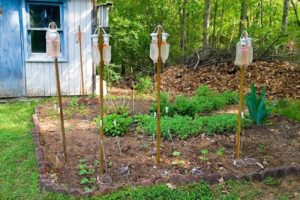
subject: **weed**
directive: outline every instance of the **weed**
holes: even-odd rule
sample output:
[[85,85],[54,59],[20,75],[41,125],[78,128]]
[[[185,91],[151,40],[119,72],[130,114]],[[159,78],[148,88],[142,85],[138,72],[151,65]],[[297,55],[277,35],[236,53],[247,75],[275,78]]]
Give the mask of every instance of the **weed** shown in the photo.
[[181,152],[177,151],[175,151],[171,154],[175,157],[179,157],[181,154]]
[[269,186],[276,186],[280,185],[281,181],[280,183],[280,180],[269,176],[264,179],[264,184],[268,185]]
[[87,166],[86,161],[85,159],[81,159],[80,161],[79,159],[79,171],[78,175],[82,177],[80,181],[80,184],[84,186],[85,193],[86,192],[90,192],[96,189],[97,189],[95,185],[96,183],[96,178],[93,177],[95,172],[95,170],[94,168],[96,165]]
[[259,144],[258,147],[258,149],[260,153],[264,153],[266,149],[266,145],[264,144]]
[[140,76],[138,77],[137,78],[137,83],[135,85],[135,89],[139,92],[144,93],[148,93],[152,92],[153,88],[153,85],[151,77],[147,76]]
[[272,111],[277,114],[284,116],[290,119],[295,120],[299,122],[300,122],[300,100],[292,100],[280,99],[275,105]]

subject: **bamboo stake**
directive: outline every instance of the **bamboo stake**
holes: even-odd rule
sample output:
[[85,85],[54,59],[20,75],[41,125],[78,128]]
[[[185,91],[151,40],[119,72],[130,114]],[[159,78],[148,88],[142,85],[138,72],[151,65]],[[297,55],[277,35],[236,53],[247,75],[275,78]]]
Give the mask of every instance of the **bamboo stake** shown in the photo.
[[244,87],[245,69],[245,65],[241,66],[240,77],[239,95],[238,115],[237,123],[238,123],[237,127],[236,138],[236,156],[239,160],[241,152],[241,114],[243,105],[244,97]]
[[61,130],[63,144],[64,156],[64,160],[66,164],[68,158],[67,156],[66,139],[65,135],[64,120],[63,107],[62,103],[61,90],[60,79],[59,75],[58,60],[56,56],[55,60],[55,64],[56,80],[57,93],[59,105],[60,110],[60,114]]
[[80,54],[80,58],[81,74],[81,95],[85,95],[84,77],[83,67],[83,63],[82,48],[82,41],[81,28],[79,24],[78,30],[79,34],[78,32],[79,36],[79,42]]
[[161,125],[160,116],[161,118],[160,105],[160,95],[161,79],[160,75],[161,67],[161,61],[162,63],[161,54],[161,46],[162,40],[161,36],[162,36],[161,32],[161,28],[159,25],[158,30],[158,50],[159,56],[158,54],[157,72],[157,136],[156,140],[157,139],[156,143],[157,143],[157,162],[158,166],[160,163],[161,151],[160,153],[161,136],[160,123]]
[[103,70],[104,66],[103,53],[103,33],[101,29],[99,31],[98,42],[98,46],[100,53],[99,73],[100,79],[100,83],[99,88],[100,92],[99,101],[100,109],[99,107],[100,113],[100,156],[99,154],[100,160],[100,173],[103,174],[104,174],[104,143],[103,145],[104,141],[104,120],[103,122],[104,117],[103,104],[104,106],[103,99]]

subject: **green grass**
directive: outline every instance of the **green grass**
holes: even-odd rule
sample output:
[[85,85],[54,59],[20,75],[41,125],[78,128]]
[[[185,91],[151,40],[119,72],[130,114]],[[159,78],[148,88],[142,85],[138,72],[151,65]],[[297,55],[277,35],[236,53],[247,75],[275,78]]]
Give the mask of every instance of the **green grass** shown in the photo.
[[272,111],[273,111],[273,113],[281,115],[293,120],[300,122],[300,100],[292,100],[280,99],[275,105]]
[[[44,192],[39,192],[38,187],[38,179],[37,162],[35,156],[32,135],[32,122],[31,117],[38,102],[15,102],[17,103],[0,104],[0,193],[0,200],[5,199],[40,200],[49,199],[67,200],[76,198],[67,195]],[[256,199],[263,196],[263,191],[260,187],[252,183],[235,181],[229,181],[224,184],[213,186],[209,186],[204,182],[179,188],[174,190],[170,189],[165,185],[158,185],[151,187],[142,187],[130,188],[101,197],[94,197],[89,199],[119,200],[126,199],[132,200],[153,199],[184,199],[188,200],[197,199],[203,199],[207,200],[212,199]],[[289,192],[284,191],[278,197],[281,199],[288,199]],[[278,187],[272,188],[275,191]],[[90,198],[81,198],[85,200]]]

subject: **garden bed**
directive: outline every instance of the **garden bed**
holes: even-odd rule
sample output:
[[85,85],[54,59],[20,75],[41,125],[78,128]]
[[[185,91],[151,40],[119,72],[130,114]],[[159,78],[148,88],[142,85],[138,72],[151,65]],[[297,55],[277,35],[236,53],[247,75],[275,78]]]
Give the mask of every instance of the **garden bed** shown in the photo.
[[[82,104],[77,105],[76,101],[70,103],[64,102],[66,117],[65,123],[67,144],[69,158],[68,163],[64,166],[60,128],[56,109],[53,103],[47,103],[37,109],[35,123],[37,135],[35,143],[41,146],[37,149],[41,176],[50,190],[67,192],[76,194],[83,194],[84,187],[94,188],[96,194],[103,194],[122,187],[141,185],[149,185],[163,183],[171,183],[170,187],[203,180],[213,183],[218,183],[230,178],[238,178],[260,180],[267,176],[283,176],[287,174],[299,174],[300,164],[300,124],[279,116],[272,116],[266,125],[262,126],[251,125],[243,132],[242,143],[242,153],[243,163],[238,162],[234,164],[235,134],[221,135],[217,134],[209,136],[202,134],[182,140],[174,136],[171,140],[163,140],[161,148],[162,154],[161,165],[156,165],[155,152],[155,142],[153,136],[139,132],[136,123],[132,124],[127,134],[121,137],[105,137],[105,151],[107,172],[105,176],[99,176],[99,165],[97,161],[99,152],[99,131],[94,122],[98,114],[98,105],[96,99],[81,99]],[[135,101],[135,113],[147,113],[151,102],[147,101]],[[86,169],[91,171],[89,179],[96,179],[93,183],[80,184],[84,176],[80,175],[80,165],[86,165]],[[119,105],[125,102],[127,106],[131,107],[130,100],[110,100],[112,105]],[[61,188],[53,189],[48,185],[59,184]],[[106,104],[110,104],[107,99]],[[70,192],[69,188],[74,188]]]

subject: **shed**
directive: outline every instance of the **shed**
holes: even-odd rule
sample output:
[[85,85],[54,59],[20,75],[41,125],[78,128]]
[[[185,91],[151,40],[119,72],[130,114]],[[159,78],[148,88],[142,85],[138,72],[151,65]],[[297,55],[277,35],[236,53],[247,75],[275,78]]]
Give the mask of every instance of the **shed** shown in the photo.
[[76,34],[80,25],[83,33],[82,38],[83,62],[84,70],[85,92],[90,95],[93,91],[93,66],[92,59],[90,55],[91,49],[91,39],[93,24],[93,0],[0,0],[0,98],[28,96],[28,97],[39,96],[52,96],[56,95],[55,76],[53,58],[48,57],[46,53],[46,45],[45,36],[48,25],[50,21],[56,22],[61,38],[61,57],[58,58],[60,71],[62,95],[80,95],[81,86],[80,71],[80,56],[79,45],[76,41]]

